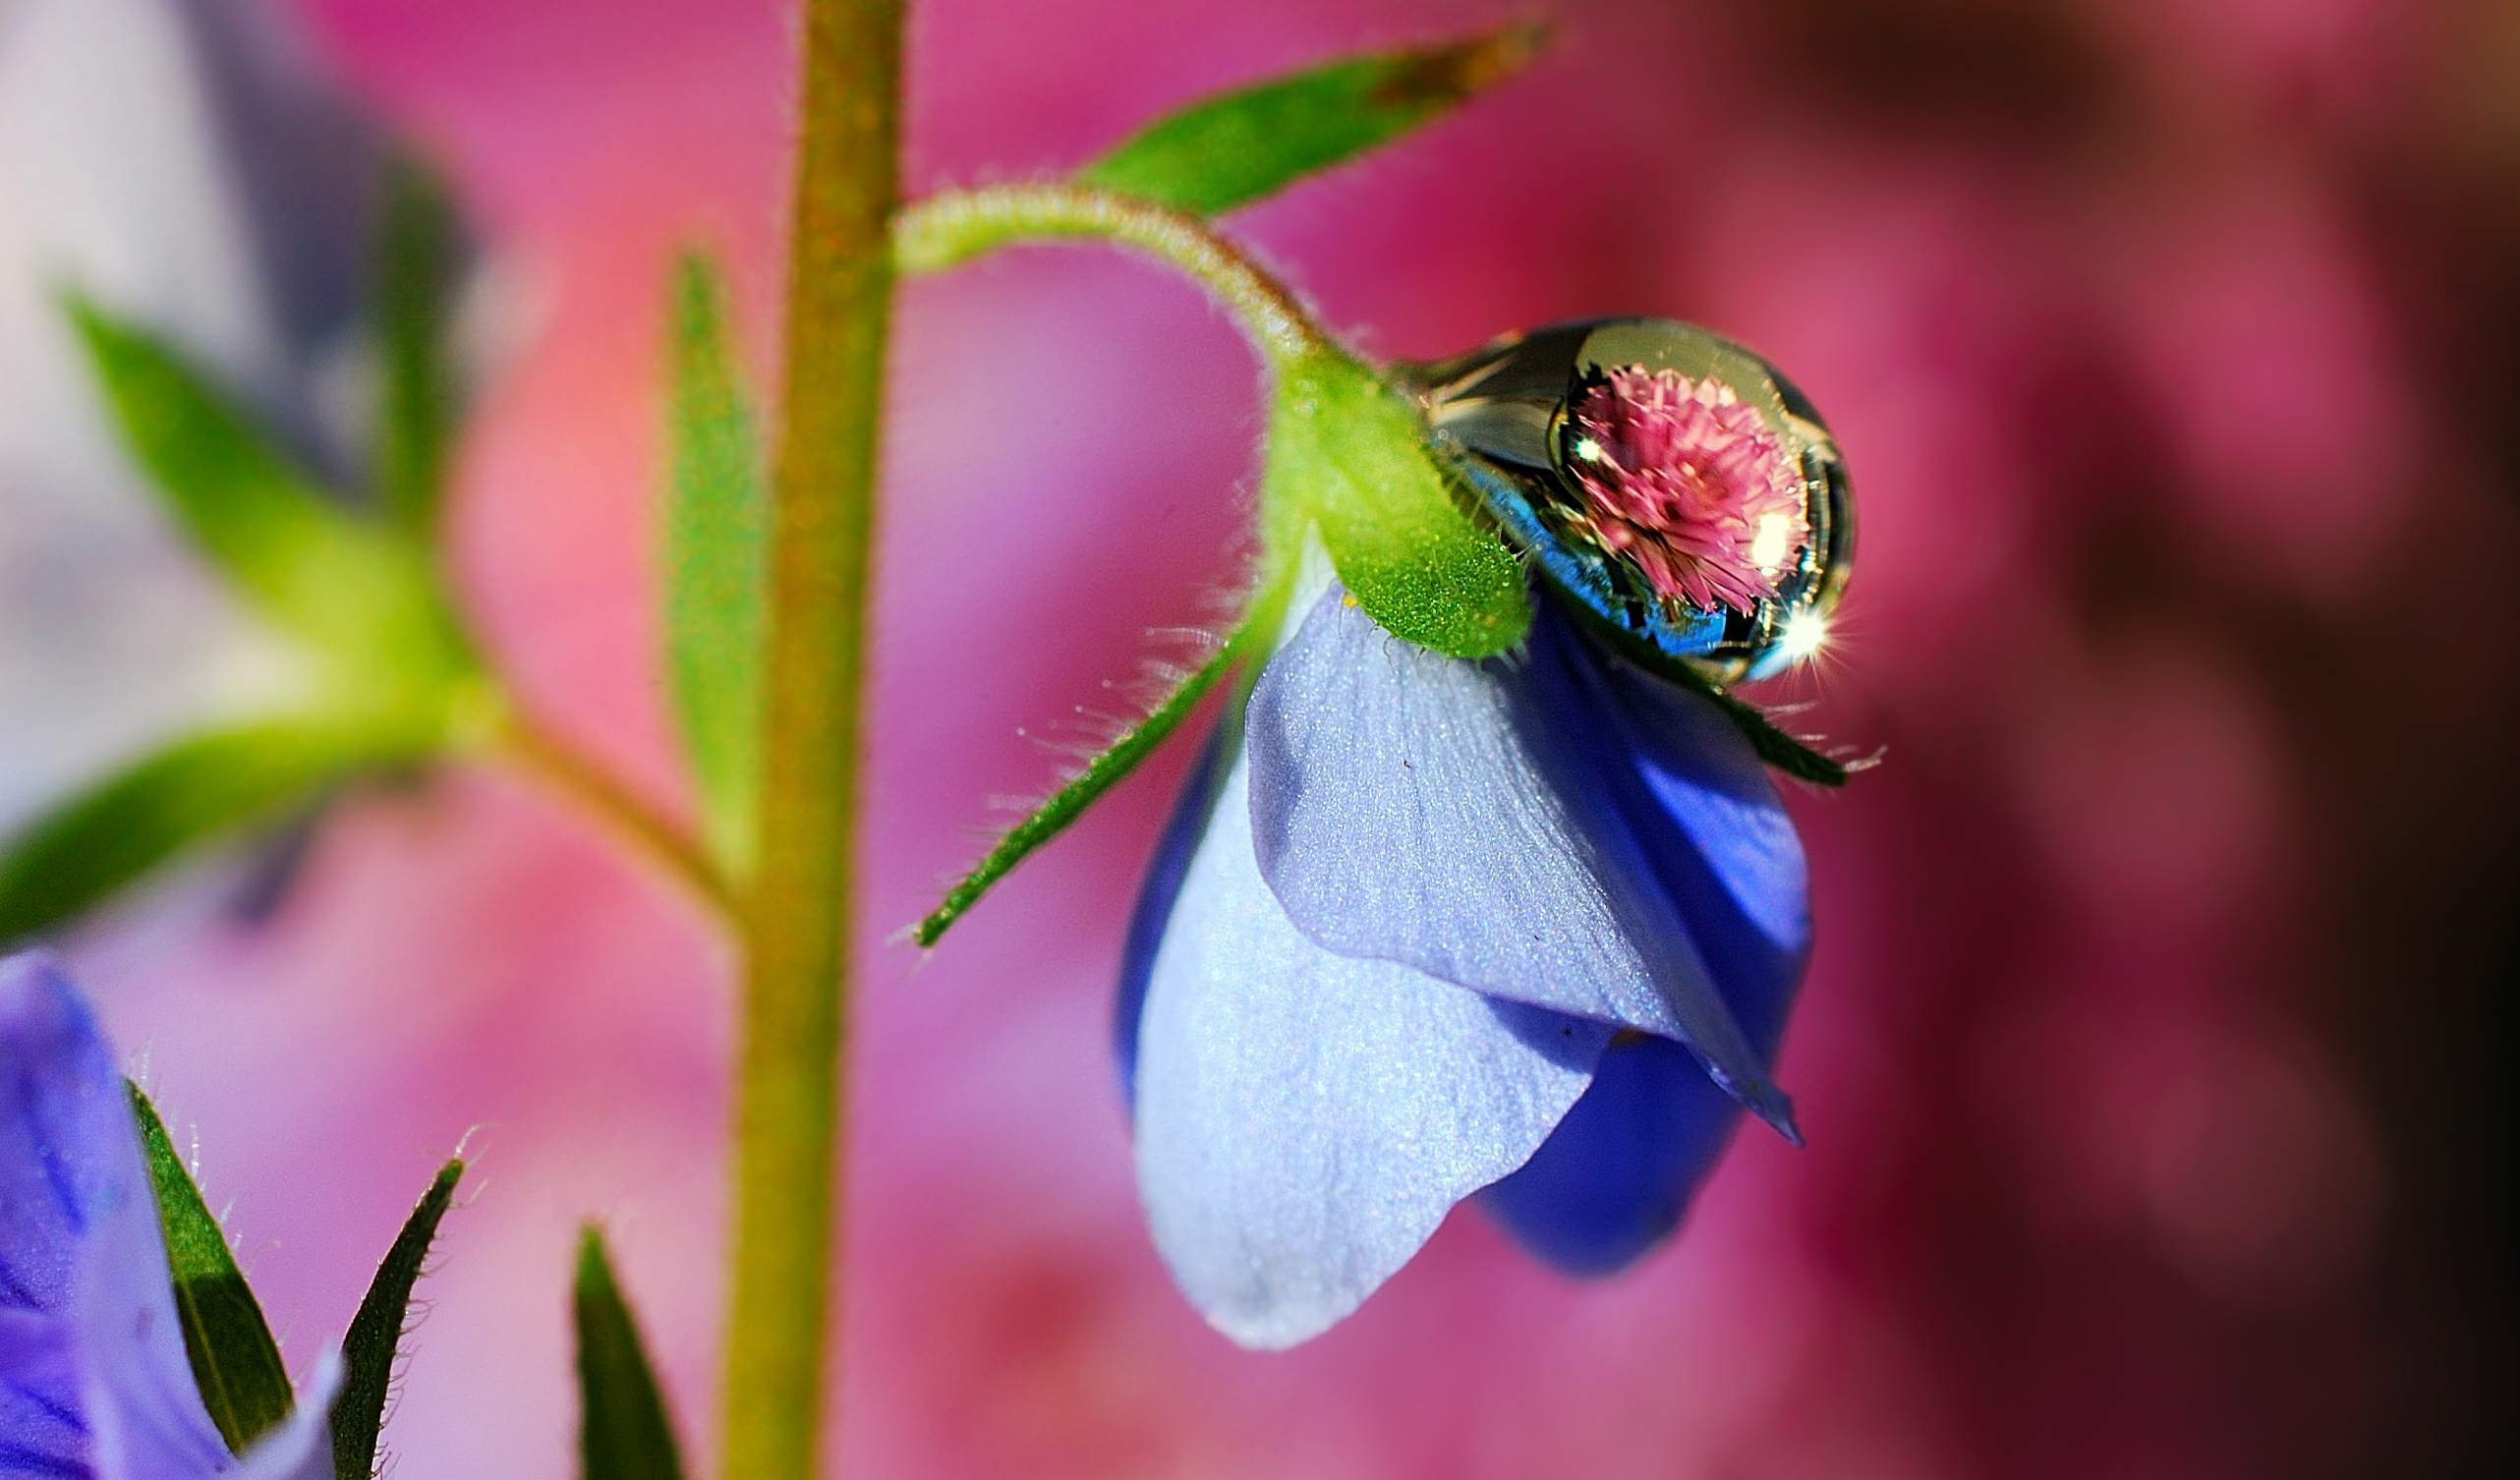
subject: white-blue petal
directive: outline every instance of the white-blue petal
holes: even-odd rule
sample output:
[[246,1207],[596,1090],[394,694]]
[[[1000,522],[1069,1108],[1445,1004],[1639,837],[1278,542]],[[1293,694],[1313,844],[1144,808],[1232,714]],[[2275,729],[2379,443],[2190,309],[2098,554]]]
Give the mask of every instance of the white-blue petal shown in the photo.
[[1394,961],[1461,987],[1686,1043],[1717,1082],[1792,1139],[1791,1108],[1730,1007],[1639,827],[1663,824],[1630,816],[1625,734],[1597,711],[1564,648],[1536,642],[1523,659],[1463,662],[1393,639],[1333,587],[1263,672],[1247,711],[1251,815],[1260,867],[1290,919],[1314,941],[1342,955]]
[[1219,1330],[1245,1345],[1278,1349],[1309,1338],[1345,1317],[1416,1252],[1456,1203],[1524,1163],[1581,1094],[1613,1030],[1603,1024],[1488,998],[1396,963],[1337,955],[1297,932],[1258,871],[1251,832],[1247,767],[1237,758],[1226,775],[1208,829],[1189,865],[1153,962],[1137,1043],[1135,1119],[1139,1181],[1158,1248],[1190,1300]]

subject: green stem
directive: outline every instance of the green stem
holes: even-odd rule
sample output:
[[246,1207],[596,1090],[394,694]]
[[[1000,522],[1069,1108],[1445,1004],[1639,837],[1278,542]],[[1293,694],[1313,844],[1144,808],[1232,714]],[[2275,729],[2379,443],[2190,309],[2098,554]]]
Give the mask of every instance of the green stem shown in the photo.
[[802,106],[794,180],[779,442],[775,454],[758,855],[743,922],[744,979],[733,1177],[734,1217],[721,1480],[812,1480],[821,1435],[840,1105],[868,581],[891,267],[888,228],[897,200],[898,90],[903,0],[806,0],[802,30]]
[[1231,312],[1271,363],[1318,352],[1345,355],[1287,287],[1200,219],[1109,191],[1061,184],[1034,184],[940,194],[905,208],[895,222],[895,262],[902,273],[934,272],[955,266],[1003,247],[1062,240],[1100,240],[1157,258],[1198,281]]

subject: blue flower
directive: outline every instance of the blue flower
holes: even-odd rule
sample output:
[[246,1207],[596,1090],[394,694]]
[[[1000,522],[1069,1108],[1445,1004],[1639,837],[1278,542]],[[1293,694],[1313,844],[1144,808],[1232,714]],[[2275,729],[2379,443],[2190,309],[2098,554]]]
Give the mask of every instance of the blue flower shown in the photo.
[[1575,1274],[1623,1268],[1673,1230],[1745,1107],[1794,1141],[1792,1110],[1768,1071],[1810,939],[1804,856],[1771,782],[1742,732],[1710,702],[1617,655],[1547,599],[1522,653],[1480,662],[1447,657],[1394,639],[1319,576],[1284,640],[1209,748],[1171,822],[1129,930],[1117,1027],[1122,1074],[1133,1104],[1138,1178],[1157,1245],[1187,1295],[1215,1326],[1242,1344],[1276,1349],[1307,1339],[1345,1317],[1415,1253],[1456,1204],[1471,1197],[1542,1260]]
[[229,1453],[197,1391],[178,1321],[158,1216],[131,1105],[109,1050],[75,989],[46,957],[26,954],[0,960],[0,1475],[80,1480],[190,1480],[221,1474],[243,1480],[331,1480],[333,1469],[325,1414],[338,1364],[330,1361],[293,1416],[241,1460]]

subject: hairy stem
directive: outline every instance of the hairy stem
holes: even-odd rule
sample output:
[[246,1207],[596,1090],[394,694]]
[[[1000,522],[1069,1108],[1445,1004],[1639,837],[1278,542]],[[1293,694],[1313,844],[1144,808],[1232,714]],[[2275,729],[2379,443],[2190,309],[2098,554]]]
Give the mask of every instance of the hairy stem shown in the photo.
[[1032,184],[945,193],[917,202],[901,212],[894,232],[896,264],[904,274],[944,270],[1007,246],[1070,240],[1103,241],[1159,259],[1196,280],[1235,316],[1242,328],[1272,362],[1299,355],[1340,351],[1287,287],[1199,218],[1105,190],[1061,184]]
[[870,548],[891,269],[888,232],[897,198],[898,87],[903,0],[806,0],[802,39],[802,106],[793,190],[782,386],[775,459],[757,863],[743,917],[744,978],[733,1177],[734,1217],[722,1480],[812,1480],[821,1438],[840,1105]]

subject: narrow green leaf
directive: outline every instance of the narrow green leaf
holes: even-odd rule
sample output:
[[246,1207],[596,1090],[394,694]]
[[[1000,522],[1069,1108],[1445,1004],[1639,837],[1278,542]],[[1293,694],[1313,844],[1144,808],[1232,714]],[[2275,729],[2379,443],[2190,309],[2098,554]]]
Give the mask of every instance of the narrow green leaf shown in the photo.
[[1763,762],[1797,778],[1819,785],[1838,787],[1846,784],[1849,774],[1848,766],[1814,751],[1798,738],[1783,730],[1759,708],[1727,692],[1686,662],[1637,654],[1638,658],[1655,672],[1707,696],[1739,730]]
[[768,534],[767,490],[756,419],[725,322],[725,293],[719,274],[708,258],[686,256],[675,274],[670,346],[670,474],[664,532],[665,612],[672,689],[681,735],[695,774],[712,850],[720,863],[739,873],[750,856],[760,708],[759,653],[765,624]]
[[1032,852],[1062,832],[1095,801],[1124,777],[1171,735],[1238,657],[1237,644],[1228,643],[1197,669],[1184,676],[1147,715],[1117,738],[1074,776],[1001,838],[911,934],[921,946],[932,945],[1003,877]]
[[1483,657],[1506,652],[1523,640],[1530,621],[1529,598],[1520,565],[1494,533],[1465,512],[1450,472],[1428,449],[1422,418],[1368,369],[1343,356],[1317,352],[1282,364],[1270,427],[1264,501],[1300,509],[1318,530],[1338,575],[1359,606],[1392,634],[1455,657]]
[[86,910],[177,855],[287,813],[373,757],[344,732],[291,718],[189,736],[124,768],[37,818],[0,847],[0,944],[54,926]]
[[138,1124],[157,1205],[187,1354],[203,1403],[232,1453],[242,1454],[254,1441],[285,1419],[293,1407],[293,1391],[261,1311],[224,1237],[152,1105],[137,1083],[126,1084]]
[[463,246],[457,214],[441,178],[420,158],[404,153],[389,161],[385,172],[375,266],[374,313],[381,373],[376,477],[381,505],[402,528],[424,537],[433,530],[444,492],[447,465],[459,409],[459,389],[450,352],[451,322]]
[[1516,25],[1439,46],[1351,57],[1207,98],[1154,123],[1079,172],[1078,183],[1117,191],[1194,214],[1218,214],[1244,205],[1396,139],[1519,71],[1538,50],[1545,36],[1537,27]]
[[381,1426],[394,1369],[406,1330],[412,1292],[465,1166],[460,1160],[451,1160],[441,1168],[389,1248],[343,1339],[344,1381],[329,1415],[336,1480],[368,1480],[375,1474]]
[[123,438],[177,520],[240,590],[275,621],[316,644],[368,657],[406,656],[438,644],[433,581],[419,553],[326,503],[315,486],[229,397],[181,354],[143,327],[74,295],[66,307]]
[[582,1238],[573,1299],[582,1405],[582,1480],[681,1480],[682,1468],[671,1424],[632,1314],[617,1284],[599,1229],[588,1227]]

